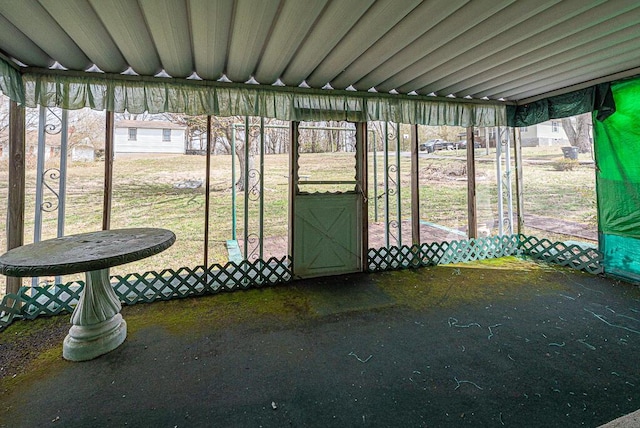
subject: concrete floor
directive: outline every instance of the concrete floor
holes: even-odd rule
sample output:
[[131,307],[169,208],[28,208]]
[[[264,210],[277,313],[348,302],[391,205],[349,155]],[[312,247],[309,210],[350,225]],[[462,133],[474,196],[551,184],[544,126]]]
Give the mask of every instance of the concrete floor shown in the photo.
[[[90,362],[72,363],[57,357],[50,363],[34,363],[33,375],[25,374],[21,383],[3,397],[0,426],[131,427],[163,426],[170,427],[334,427],[357,426],[394,427],[440,427],[479,426],[544,427],[598,426],[640,408],[640,292],[635,285],[513,258],[499,260],[378,274],[365,274],[309,280],[273,288],[128,307],[122,311],[129,324],[129,336],[121,347]],[[49,364],[44,372],[38,365]]]

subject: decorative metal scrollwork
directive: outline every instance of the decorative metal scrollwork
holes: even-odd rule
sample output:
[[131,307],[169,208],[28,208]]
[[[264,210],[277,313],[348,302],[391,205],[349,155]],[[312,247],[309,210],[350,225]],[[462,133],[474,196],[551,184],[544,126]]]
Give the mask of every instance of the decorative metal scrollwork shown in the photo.
[[388,223],[388,227],[389,241],[393,240],[396,242],[396,246],[401,246],[401,243],[398,236],[399,224],[400,223],[396,220],[390,220]]
[[387,193],[389,196],[393,196],[397,194],[398,190],[397,189],[399,185],[394,177],[398,170],[398,166],[394,164],[387,166],[387,187],[388,185]]
[[260,172],[255,169],[251,169],[248,173],[247,183],[245,183],[248,189],[248,196],[249,200],[254,201],[259,201],[260,197],[260,186],[262,178]]
[[[500,206],[501,210],[498,214],[500,221],[500,231],[504,234],[513,234],[512,203],[511,170],[510,155],[509,151],[510,145],[510,140],[508,132],[508,127],[501,131],[499,127],[496,133],[497,137],[496,141],[498,158],[497,156],[498,167],[500,172],[499,177],[499,194],[502,198]],[[500,168],[503,163],[504,169]]]
[[52,212],[58,208],[60,201],[60,195],[54,188],[50,186],[47,180],[60,181],[60,170],[56,168],[51,168],[44,171],[42,175],[42,183],[45,188],[55,197],[55,201],[43,201],[40,206],[41,210],[45,212]]
[[62,119],[52,108],[47,108],[47,116],[52,115],[55,119],[57,123],[45,123],[44,128],[45,132],[50,135],[55,135],[60,133],[62,129]]
[[256,260],[260,257],[259,253],[261,240],[260,236],[256,233],[252,233],[247,236],[248,253],[247,258],[249,260]]
[[513,233],[512,232],[512,223],[511,218],[510,220],[508,216],[504,216],[502,220],[503,222],[503,227],[508,231],[507,234]]

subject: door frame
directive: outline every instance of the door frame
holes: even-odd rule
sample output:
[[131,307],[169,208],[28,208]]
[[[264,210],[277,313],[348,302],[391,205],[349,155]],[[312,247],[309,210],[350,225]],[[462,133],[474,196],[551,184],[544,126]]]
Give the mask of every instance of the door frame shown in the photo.
[[[359,270],[361,272],[368,270],[368,185],[367,122],[355,122],[356,140],[356,173],[357,191],[359,195],[360,224],[356,226],[360,229],[358,246],[360,263]],[[289,188],[288,199],[289,203],[288,222],[288,253],[292,261],[291,269],[295,278],[296,277],[294,256],[295,252],[295,233],[296,197],[299,191],[298,161],[299,157],[299,122],[293,120],[290,125],[289,176]]]

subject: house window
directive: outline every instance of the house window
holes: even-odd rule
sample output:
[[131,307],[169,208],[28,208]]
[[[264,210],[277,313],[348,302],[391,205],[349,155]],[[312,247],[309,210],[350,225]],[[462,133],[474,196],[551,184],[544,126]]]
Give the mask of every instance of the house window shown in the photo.
[[529,132],[528,131],[528,127],[520,127],[520,131],[523,133]]
[[552,132],[559,132],[558,126],[558,122],[557,121],[553,121],[551,122]]
[[137,139],[137,128],[130,128],[128,129],[129,135],[129,141],[136,141]]
[[163,142],[167,142],[171,141],[171,129],[163,129],[162,136],[162,140]]

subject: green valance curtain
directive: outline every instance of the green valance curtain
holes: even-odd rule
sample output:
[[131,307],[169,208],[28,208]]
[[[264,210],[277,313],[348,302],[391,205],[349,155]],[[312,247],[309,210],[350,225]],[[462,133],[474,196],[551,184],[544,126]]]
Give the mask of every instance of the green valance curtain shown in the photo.
[[24,95],[21,77],[19,71],[0,57],[0,91],[12,100],[24,105]]
[[[464,126],[506,126],[506,112],[504,104],[461,100],[446,100],[433,97],[371,93],[359,93],[354,91],[309,89],[272,86],[255,86],[193,80],[114,75],[95,73],[95,76],[84,73],[47,71],[28,72],[21,75],[11,74],[7,80],[14,88],[12,92],[1,90],[6,94],[29,107],[40,105],[65,108],[71,110],[87,107],[97,110],[137,113],[148,112],[153,113],[170,112],[194,115],[241,116],[248,115],[294,121],[313,120],[383,121],[411,124]],[[24,89],[24,96],[15,98],[15,86]],[[21,85],[15,85],[15,79],[20,79]]]

